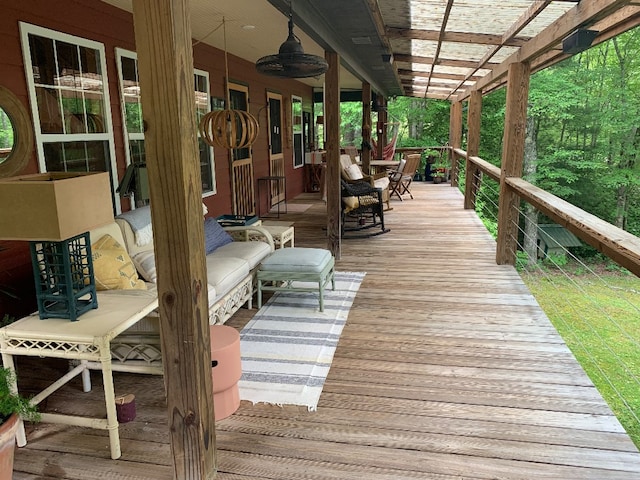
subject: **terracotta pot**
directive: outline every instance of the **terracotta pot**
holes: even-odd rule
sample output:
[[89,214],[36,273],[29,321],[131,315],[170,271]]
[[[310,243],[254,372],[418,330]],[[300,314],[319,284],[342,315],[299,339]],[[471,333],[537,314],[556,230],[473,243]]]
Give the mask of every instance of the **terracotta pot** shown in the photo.
[[13,475],[13,465],[15,445],[15,437],[19,419],[18,415],[14,414],[0,426],[0,480],[11,480]]

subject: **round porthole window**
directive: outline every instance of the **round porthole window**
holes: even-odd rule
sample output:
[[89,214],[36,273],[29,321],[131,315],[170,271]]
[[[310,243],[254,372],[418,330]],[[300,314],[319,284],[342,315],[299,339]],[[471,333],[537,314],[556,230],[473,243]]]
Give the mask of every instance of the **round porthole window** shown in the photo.
[[26,109],[17,97],[7,88],[0,86],[0,177],[8,177],[16,174],[26,166],[29,160],[33,144],[33,133],[31,123]]

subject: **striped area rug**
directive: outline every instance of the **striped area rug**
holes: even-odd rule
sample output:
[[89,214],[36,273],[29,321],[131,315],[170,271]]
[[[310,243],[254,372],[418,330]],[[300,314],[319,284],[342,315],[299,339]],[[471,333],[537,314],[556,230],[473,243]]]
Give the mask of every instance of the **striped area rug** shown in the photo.
[[276,292],[240,333],[243,376],[239,383],[240,398],[255,403],[262,402],[279,405],[291,404],[305,406],[312,412],[316,409],[342,330],[346,322],[350,308],[364,276],[364,272],[335,272],[336,290],[325,289],[324,312],[319,312],[317,294],[302,292]]

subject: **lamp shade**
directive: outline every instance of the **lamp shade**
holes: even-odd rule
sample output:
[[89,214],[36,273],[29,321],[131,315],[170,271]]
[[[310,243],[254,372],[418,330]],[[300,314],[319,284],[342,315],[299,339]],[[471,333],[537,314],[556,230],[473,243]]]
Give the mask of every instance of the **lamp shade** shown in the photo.
[[12,240],[47,241],[62,241],[113,221],[113,210],[109,174],[105,172],[76,173],[53,172],[0,179],[0,239]]

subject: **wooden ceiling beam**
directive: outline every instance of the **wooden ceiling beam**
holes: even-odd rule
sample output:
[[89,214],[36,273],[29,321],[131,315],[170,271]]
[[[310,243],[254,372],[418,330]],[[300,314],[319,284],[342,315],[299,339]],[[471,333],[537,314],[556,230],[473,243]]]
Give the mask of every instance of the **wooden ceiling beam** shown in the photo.
[[429,92],[427,96],[427,89],[408,89],[404,91],[406,92],[407,96],[424,98],[426,97],[434,99],[446,100],[448,96],[448,93],[433,93]]
[[[428,72],[419,71],[406,69],[398,69],[398,73],[401,79],[403,76],[407,76],[415,78],[420,78],[428,76]],[[463,80],[467,79],[465,75],[459,74],[436,72],[435,71],[431,77],[436,78],[454,80]],[[480,76],[473,76],[468,78],[468,80],[477,81],[482,77]]]
[[[394,52],[394,61],[397,62],[418,63],[423,64],[432,64],[434,60],[433,57],[428,57],[404,54]],[[444,66],[448,66],[464,68],[473,68],[477,65],[476,61],[441,58],[439,57],[436,65]],[[487,68],[491,68],[488,66],[498,66],[500,62],[487,62]]]
[[418,80],[404,79],[406,80],[401,80],[402,85],[407,86],[405,85],[421,86],[425,87],[429,85],[430,86],[435,86],[443,88],[447,88],[449,91],[452,87],[452,83],[448,82],[437,81],[432,78],[431,83],[427,84],[427,82]]
[[[440,37],[440,31],[430,30],[408,29],[393,27],[387,27],[386,31],[389,38],[393,39],[402,38],[406,39],[431,41],[489,45],[499,45],[502,40],[502,35],[459,32],[445,32],[444,36]],[[507,46],[519,47],[525,44],[531,38],[527,37],[511,38]]]

